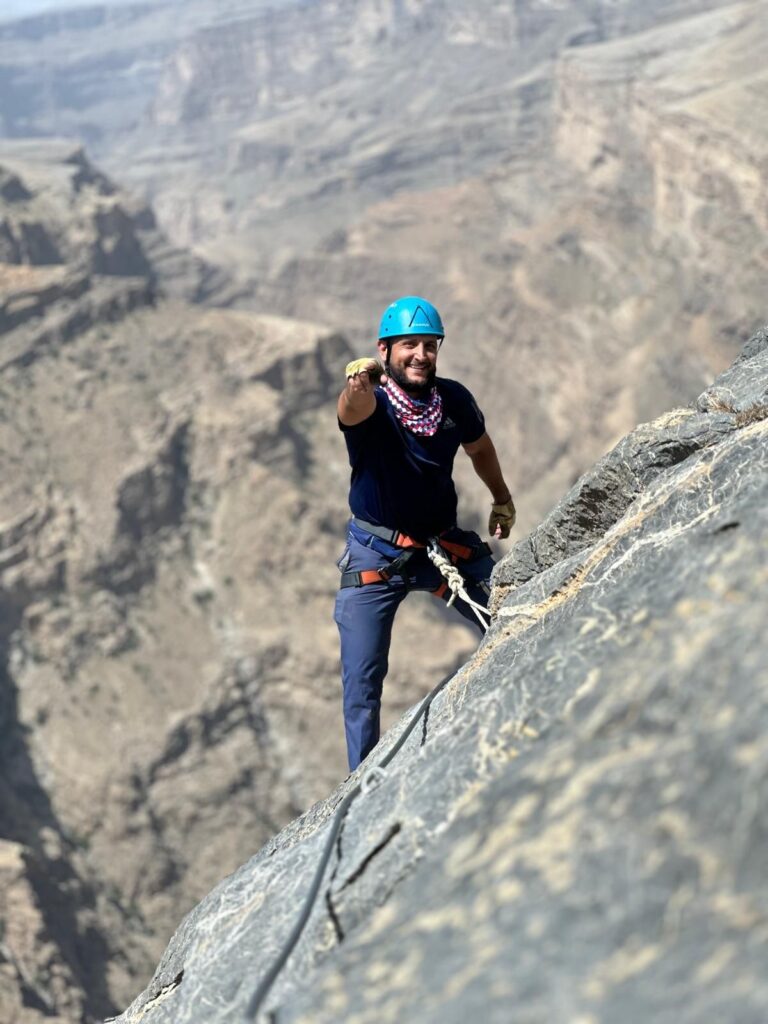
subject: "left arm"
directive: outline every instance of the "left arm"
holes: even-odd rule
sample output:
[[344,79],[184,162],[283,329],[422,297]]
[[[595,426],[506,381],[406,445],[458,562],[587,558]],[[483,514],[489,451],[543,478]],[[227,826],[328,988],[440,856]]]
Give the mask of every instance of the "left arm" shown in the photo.
[[462,446],[472,462],[474,470],[478,476],[488,488],[491,493],[494,503],[501,504],[511,501],[511,493],[504,480],[494,445],[489,435],[485,433],[476,441]]
[[488,488],[492,496],[493,502],[489,525],[489,531],[492,536],[507,537],[516,517],[516,513],[511,493],[504,479],[496,451],[490,436],[486,432],[476,441],[462,446],[472,462],[474,471]]

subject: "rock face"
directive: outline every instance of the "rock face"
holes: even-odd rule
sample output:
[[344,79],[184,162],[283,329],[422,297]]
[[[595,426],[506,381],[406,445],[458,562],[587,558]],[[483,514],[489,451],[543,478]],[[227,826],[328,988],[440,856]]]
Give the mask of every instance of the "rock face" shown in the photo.
[[[211,0],[174,0],[143,2],[119,2],[59,5],[60,10],[46,10],[13,19],[13,10],[4,5],[0,22],[0,61],[3,67],[0,115],[1,134],[11,138],[68,134],[93,146],[110,137],[119,137],[140,117],[146,104],[150,101],[168,55],[186,34],[211,20]],[[259,0],[216,0],[220,13],[233,15],[245,6],[252,8]],[[41,66],[41,53],[47,57]]]
[[152,303],[157,293],[190,301],[226,305],[238,295],[227,275],[187,252],[173,247],[157,228],[154,213],[148,205],[118,187],[91,163],[80,145],[65,142],[17,141],[4,143],[0,160],[0,264],[3,270],[0,330],[5,333],[32,319],[39,334],[48,306],[67,307],[74,315],[73,334],[85,329],[86,306],[92,298],[91,322],[106,318],[98,309],[110,300],[129,309]]
[[[768,335],[763,331],[692,409],[680,409],[636,430],[575,486],[538,529],[496,568],[494,624],[478,651],[437,697],[424,727],[416,729],[376,787],[353,802],[304,937],[273,989],[267,1004],[280,1022],[494,1021],[700,1021],[711,1017],[757,1023],[768,1015],[768,915],[762,856],[768,831],[768,770],[764,739],[768,710],[764,630],[768,598]],[[210,894],[180,926],[148,990],[119,1018],[122,1024],[237,1020],[289,932],[304,898],[334,810],[352,780],[287,828]],[[405,718],[359,771],[365,774],[397,736]]]
[[[72,146],[17,143],[0,159],[0,220],[8,243],[0,269],[0,608],[0,1020],[34,1024],[50,1019],[87,1024],[117,1010],[145,983],[180,916],[279,828],[335,785],[344,772],[337,643],[332,607],[346,518],[347,459],[332,412],[342,369],[353,353],[343,335],[312,323],[190,304],[185,297],[223,303],[234,294],[228,277],[169,245],[152,225],[151,212],[115,187]],[[456,668],[472,646],[463,626],[447,626],[427,597],[419,625],[424,649],[419,657],[397,638],[386,715],[397,716],[425,690],[426,680]]]
[[[420,290],[436,301],[450,327],[440,367],[477,391],[530,534],[498,577],[497,603],[533,594],[609,535],[664,475],[712,457],[761,422],[762,384],[754,374],[760,341],[690,410],[657,417],[699,390],[727,365],[765,311],[765,23],[761,4],[687,0],[492,3],[386,2],[261,3],[256,0],[173,0],[83,8],[0,24],[0,708],[4,740],[0,757],[2,1015],[32,1024],[52,1015],[89,1022],[125,1005],[145,981],[178,920],[214,883],[343,777],[335,633],[330,617],[349,468],[333,420],[334,380],[347,358],[369,348],[377,314],[394,295]],[[418,652],[404,620],[395,639],[387,711],[397,715],[472,649],[467,632],[449,629],[428,601],[419,608]],[[371,851],[398,853],[409,832],[391,819],[336,879],[328,947],[368,911],[356,898]],[[480,525],[483,491],[461,465],[462,522]],[[109,176],[94,168],[78,144],[41,141],[64,132],[95,147]],[[478,771],[506,756],[509,748],[494,740],[478,747]],[[639,427],[592,472],[582,471],[641,420]],[[719,551],[751,534],[729,526],[717,539]],[[128,178],[153,202],[132,198],[114,183]],[[574,486],[565,505],[537,524],[554,499]],[[423,827],[445,830],[438,805]],[[329,813],[319,807],[299,829]]]

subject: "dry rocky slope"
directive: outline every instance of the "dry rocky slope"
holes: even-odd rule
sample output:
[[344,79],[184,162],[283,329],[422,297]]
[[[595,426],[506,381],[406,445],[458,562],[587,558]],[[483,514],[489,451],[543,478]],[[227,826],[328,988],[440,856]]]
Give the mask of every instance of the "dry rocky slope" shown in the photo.
[[[766,310],[766,23],[761,2],[522,0],[507,5],[416,0],[261,3],[256,0],[173,0],[81,9],[0,23],[0,686],[4,732],[0,909],[0,1019],[87,1021],[127,1002],[144,982],[178,919],[216,881],[343,776],[335,637],[330,615],[348,469],[332,416],[336,374],[350,353],[368,349],[377,313],[395,294],[422,290],[438,302],[449,328],[440,371],[463,378],[479,395],[519,502],[522,529],[533,529],[557,496],[633,425],[687,400],[727,365]],[[471,648],[466,632],[446,632],[427,601],[419,609],[418,658],[403,621],[388,689],[389,713],[401,711]],[[20,139],[65,134],[88,142],[115,178],[135,184],[157,209],[128,196],[89,163],[78,146]],[[578,527],[579,517],[521,553],[517,576]],[[464,520],[481,525],[482,492],[460,463]],[[678,446],[673,421],[666,436],[670,459]],[[634,495],[648,481],[621,478]]]
[[[575,484],[531,536],[517,545],[495,570],[494,621],[484,643],[435,700],[425,727],[416,729],[376,787],[353,802],[306,933],[271,993],[271,1020],[286,1024],[492,1021],[658,1021],[665,1024],[723,1020],[760,1024],[768,1017],[768,900],[764,883],[764,852],[768,831],[768,673],[764,637],[768,591],[768,331],[761,331],[697,402],[637,428]],[[278,835],[207,897],[180,925],[147,991],[118,1019],[123,1024],[209,1024],[236,1020],[288,934],[305,895],[333,813],[354,778]],[[398,735],[406,716],[358,771],[365,774]]]
[[[0,725],[0,1023],[92,1022],[124,1005],[145,982],[181,915],[284,824],[327,792],[345,775],[336,632],[331,615],[346,516],[347,459],[332,415],[340,374],[352,351],[342,335],[310,323],[219,308],[238,294],[227,275],[172,247],[155,228],[150,210],[119,189],[76,147],[44,142],[6,144],[0,162]],[[420,616],[420,658],[400,635],[387,697],[390,720],[413,702],[429,680],[459,665],[473,643],[464,626],[446,627],[426,597]]]

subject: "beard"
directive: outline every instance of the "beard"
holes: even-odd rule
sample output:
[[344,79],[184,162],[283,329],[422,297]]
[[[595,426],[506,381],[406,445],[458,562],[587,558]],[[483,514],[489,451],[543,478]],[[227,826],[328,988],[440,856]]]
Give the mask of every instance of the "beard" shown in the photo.
[[407,379],[405,374],[394,368],[391,364],[387,363],[385,370],[386,374],[405,392],[418,400],[427,400],[435,383],[436,373],[436,369],[431,369],[428,374],[427,380],[423,383],[415,383]]

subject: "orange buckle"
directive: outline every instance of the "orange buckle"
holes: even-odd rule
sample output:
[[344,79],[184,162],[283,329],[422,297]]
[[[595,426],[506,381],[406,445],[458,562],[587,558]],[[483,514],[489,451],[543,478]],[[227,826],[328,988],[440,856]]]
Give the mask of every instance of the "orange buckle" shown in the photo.
[[438,542],[442,548],[454,555],[459,559],[466,560],[470,558],[473,552],[472,548],[438,538]]
[[390,576],[383,567],[382,569],[368,570],[362,570],[359,574],[361,584],[379,583],[381,582],[388,583]]
[[407,535],[400,533],[398,533],[394,541],[395,546],[406,548],[424,548],[427,546],[419,542]]

